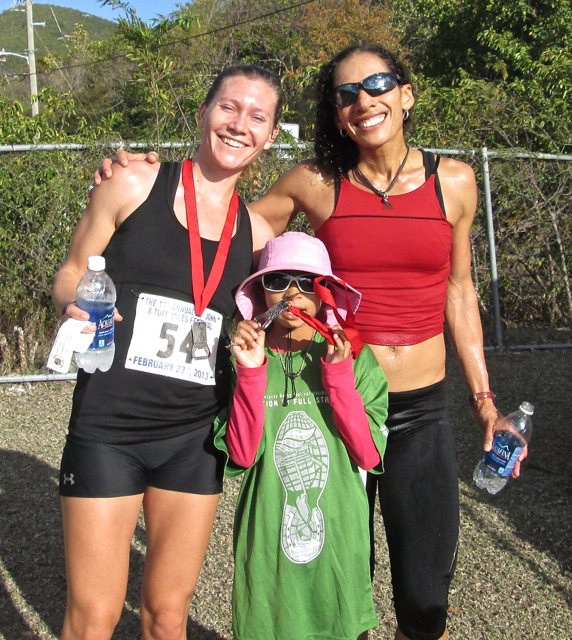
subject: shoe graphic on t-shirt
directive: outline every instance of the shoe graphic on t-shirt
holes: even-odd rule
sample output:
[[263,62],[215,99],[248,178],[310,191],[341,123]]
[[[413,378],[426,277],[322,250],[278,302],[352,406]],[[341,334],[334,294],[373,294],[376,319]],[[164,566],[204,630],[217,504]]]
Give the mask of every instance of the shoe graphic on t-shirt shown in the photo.
[[319,555],[323,547],[325,536],[324,518],[318,503],[327,482],[329,467],[329,453],[325,439],[317,424],[301,411],[294,411],[287,416],[279,429],[274,446],[274,462],[286,493],[281,529],[281,546],[286,556],[296,564],[308,563]]

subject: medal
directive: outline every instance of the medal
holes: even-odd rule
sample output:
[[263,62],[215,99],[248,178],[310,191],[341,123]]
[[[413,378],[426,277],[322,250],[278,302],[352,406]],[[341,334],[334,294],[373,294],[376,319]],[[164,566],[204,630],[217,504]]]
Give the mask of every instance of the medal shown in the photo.
[[[273,306],[264,313],[254,318],[253,321],[259,324],[259,329],[265,331],[269,326],[277,317],[290,308],[290,304],[287,300],[282,300]],[[237,345],[232,340],[227,346],[228,350]]]
[[[192,326],[192,336],[193,342],[191,350],[191,360],[199,360],[208,359],[211,353],[207,342],[207,326],[205,322],[197,319]],[[204,355],[197,355],[197,353],[202,351]]]
[[276,304],[269,309],[264,313],[252,319],[259,324],[261,330],[266,330],[271,323],[280,315],[284,312],[288,310],[291,306],[289,302],[285,300],[282,300]]
[[[198,222],[197,208],[192,166],[192,160],[186,160],[182,167],[182,175],[190,248],[192,289],[196,315],[201,316],[212,298],[221,280],[227,260],[238,210],[239,202],[236,190],[233,191],[221,236],[210,272],[205,284],[203,254]],[[207,359],[210,355],[210,350],[207,343],[207,334],[205,321],[197,318],[192,327],[192,334],[193,344],[191,350],[191,358],[195,360]]]

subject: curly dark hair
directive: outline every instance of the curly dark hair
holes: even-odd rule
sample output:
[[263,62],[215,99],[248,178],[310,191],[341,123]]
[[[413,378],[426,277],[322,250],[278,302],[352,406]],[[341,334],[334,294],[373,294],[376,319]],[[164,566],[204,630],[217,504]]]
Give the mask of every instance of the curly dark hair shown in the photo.
[[336,122],[336,108],[333,95],[335,70],[340,62],[356,53],[370,53],[379,57],[397,78],[400,86],[406,84],[411,84],[409,72],[405,66],[397,57],[387,50],[377,45],[365,44],[347,48],[339,53],[329,62],[322,66],[318,75],[316,101],[316,130],[314,148],[319,167],[329,174],[340,175],[347,172],[352,168],[356,166],[359,160],[359,146],[348,136],[342,137]]
[[276,101],[273,126],[277,124],[279,120],[285,100],[284,93],[280,81],[276,75],[270,71],[257,65],[245,64],[237,64],[225,68],[215,79],[210,87],[205,99],[205,103],[208,107],[226,79],[232,77],[243,76],[251,80],[262,80],[274,90],[276,95]]

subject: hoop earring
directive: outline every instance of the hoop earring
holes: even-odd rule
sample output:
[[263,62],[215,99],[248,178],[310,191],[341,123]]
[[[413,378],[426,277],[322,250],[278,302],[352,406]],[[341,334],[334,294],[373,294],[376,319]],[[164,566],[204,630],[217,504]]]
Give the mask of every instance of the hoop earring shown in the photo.
[[406,122],[407,122],[410,116],[410,112],[409,110],[405,110],[403,113],[403,121]]
[[340,136],[343,138],[347,137],[348,135],[348,134],[347,130],[343,129],[339,129]]

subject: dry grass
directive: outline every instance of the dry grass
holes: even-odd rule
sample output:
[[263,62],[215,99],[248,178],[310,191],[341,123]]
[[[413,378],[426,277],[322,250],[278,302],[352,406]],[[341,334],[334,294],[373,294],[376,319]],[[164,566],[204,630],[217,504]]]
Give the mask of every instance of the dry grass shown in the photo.
[[[495,498],[476,490],[470,478],[479,455],[480,440],[463,401],[465,392],[457,367],[450,359],[451,415],[456,432],[460,473],[462,530],[459,562],[451,593],[450,634],[453,640],[572,639],[572,544],[571,513],[572,461],[572,353],[568,350],[528,353],[488,356],[493,389],[499,394],[501,411],[508,413],[525,398],[537,406],[530,456],[520,480],[513,482]],[[59,507],[56,488],[57,469],[65,432],[73,384],[0,387],[0,639],[9,640],[28,638],[56,638],[61,625],[65,601],[65,581]],[[239,485],[228,481],[206,562],[189,616],[189,639],[230,640],[231,542],[233,505]],[[135,534],[132,550],[132,570],[124,617],[113,638],[127,640],[138,638],[138,591],[144,555],[145,535],[142,523]],[[382,564],[376,575],[375,594],[381,624],[369,637],[376,639],[392,639],[393,621],[387,567]],[[377,537],[380,547],[377,558],[384,558],[382,524],[378,521]]]

